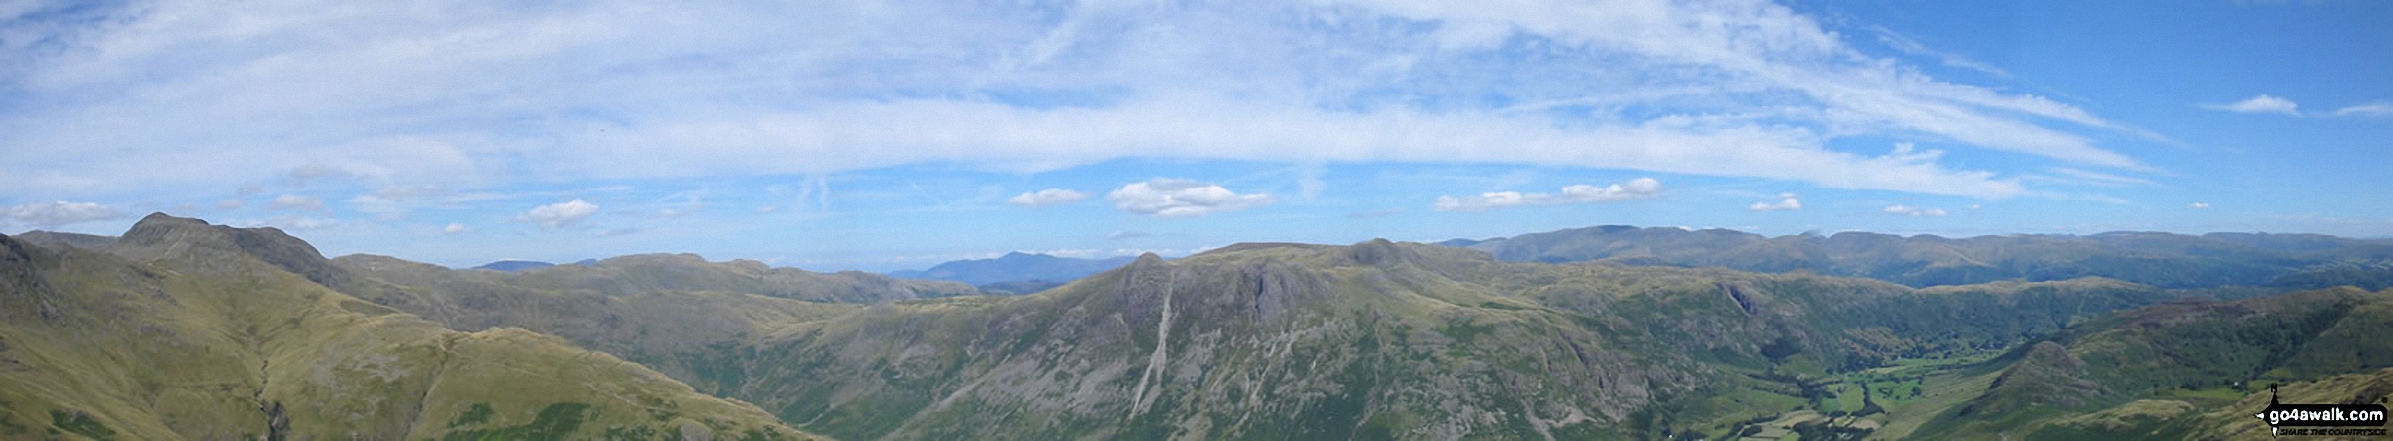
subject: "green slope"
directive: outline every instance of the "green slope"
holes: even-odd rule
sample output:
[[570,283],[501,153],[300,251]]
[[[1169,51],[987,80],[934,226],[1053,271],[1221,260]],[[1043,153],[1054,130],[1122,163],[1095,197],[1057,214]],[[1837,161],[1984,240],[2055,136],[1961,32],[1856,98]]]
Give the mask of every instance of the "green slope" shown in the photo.
[[0,353],[0,439],[299,439],[349,437],[368,439],[673,439],[701,432],[721,437],[808,438],[748,404],[705,396],[652,370],[519,328],[462,333],[328,288],[316,279],[342,283],[311,246],[272,229],[236,229],[154,214],[117,241],[92,248],[35,246],[0,236]]
[[2288,388],[2287,402],[2315,403],[2380,402],[2393,387],[2370,386],[2323,394],[2316,384],[2379,384],[2393,376],[2393,341],[2382,338],[2385,330],[2393,330],[2393,291],[2366,292],[2349,287],[2230,302],[2174,302],[2127,311],[2082,324],[2006,359],[2000,379],[1971,400],[1954,406],[1912,435],[1919,439],[2172,439],[2191,437],[2266,437],[2265,425],[2256,433],[2243,421],[2266,406],[2267,384],[2314,385]]

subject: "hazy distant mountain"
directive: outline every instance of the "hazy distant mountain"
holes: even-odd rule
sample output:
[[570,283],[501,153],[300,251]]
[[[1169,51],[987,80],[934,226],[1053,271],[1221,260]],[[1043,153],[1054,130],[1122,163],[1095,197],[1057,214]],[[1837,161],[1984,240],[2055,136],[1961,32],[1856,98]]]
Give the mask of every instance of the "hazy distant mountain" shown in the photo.
[[951,261],[920,271],[896,271],[889,274],[895,277],[958,281],[991,289],[1001,289],[1016,293],[1036,292],[1093,274],[1119,267],[1130,262],[1134,257],[1124,256],[1102,259],[1087,259],[1012,252],[998,258]]
[[702,395],[649,369],[515,327],[461,332],[336,291],[319,281],[331,281],[362,292],[380,284],[333,267],[308,244],[272,228],[241,229],[153,213],[118,239],[92,247],[35,245],[0,235],[0,418],[0,439],[549,439],[654,438],[663,434],[781,439],[811,439],[751,405]]
[[548,262],[511,260],[501,260],[470,268],[475,269],[492,270],[506,272],[514,272],[551,267],[556,265]]
[[54,247],[64,246],[78,248],[95,249],[113,244],[117,237],[74,233],[43,231],[30,231],[13,238],[26,243]]
[[[1858,232],[1770,237],[1723,229],[1701,230],[1599,226],[1480,241],[1467,246],[1504,260],[1547,262],[1605,261],[1636,265],[1713,266],[1760,272],[1807,271],[1824,274],[1875,278],[1913,286],[1957,285],[2005,280],[2047,281],[2087,277],[2105,277],[2170,288],[2271,285],[2283,276],[2342,268],[2377,268],[2393,263],[2393,241],[2352,239],[2306,234],[2217,233],[2200,236],[2139,232],[2115,232],[2085,236],[2063,235],[1984,236],[1955,239],[1930,235],[1902,236]],[[2331,274],[2318,277],[2349,277]]]

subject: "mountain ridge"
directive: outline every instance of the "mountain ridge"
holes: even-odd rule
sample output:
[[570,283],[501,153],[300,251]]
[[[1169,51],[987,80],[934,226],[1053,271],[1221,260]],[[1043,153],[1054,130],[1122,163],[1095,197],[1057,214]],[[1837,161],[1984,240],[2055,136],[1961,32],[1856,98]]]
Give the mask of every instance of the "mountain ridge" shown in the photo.
[[1134,260],[1134,256],[1122,256],[1100,259],[1071,258],[1039,253],[1028,253],[1014,251],[992,259],[972,259],[944,262],[924,270],[905,270],[889,272],[892,277],[958,281],[986,289],[997,289],[1012,293],[1023,294],[1040,291],[1105,270],[1121,266]]
[[705,396],[652,370],[522,329],[502,328],[461,332],[344,294],[289,268],[340,274],[303,242],[271,229],[240,229],[153,214],[116,243],[99,248],[33,246],[0,234],[0,344],[0,424],[0,438],[87,439],[303,439],[342,436],[421,438],[658,439],[671,434],[796,440],[812,438],[746,403]]
[[2370,271],[2360,277],[2383,278],[2393,260],[2393,240],[2352,239],[2310,234],[2212,233],[2197,236],[2152,232],[2111,232],[2089,235],[1993,235],[1958,238],[1924,235],[1902,236],[1863,232],[1844,232],[1826,236],[1811,234],[1771,237],[1725,229],[1690,230],[1678,228],[1605,225],[1474,241],[1460,240],[1448,242],[1488,252],[1502,260],[1551,262],[1608,261],[1639,265],[1684,266],[1716,266],[1762,272],[1808,271],[1823,274],[1874,278],[1914,286],[1957,285],[2013,279],[2040,281],[2100,276],[2171,288],[2235,286],[2269,286],[2286,277],[2355,267]]

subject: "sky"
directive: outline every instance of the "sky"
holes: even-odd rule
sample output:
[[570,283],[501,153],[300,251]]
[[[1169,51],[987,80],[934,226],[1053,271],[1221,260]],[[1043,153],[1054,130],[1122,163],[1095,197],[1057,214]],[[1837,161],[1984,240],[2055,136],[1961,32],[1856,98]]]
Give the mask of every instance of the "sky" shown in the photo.
[[45,230],[117,235],[151,211],[286,231],[334,256],[365,252],[459,267],[510,258],[559,262],[644,252],[687,252],[817,270],[896,270],[1019,251],[1088,258],[1153,252],[1172,257],[1239,242],[1351,243],[1377,238],[1414,241],[1494,237],[1604,224],[1733,229],[1771,235],[1854,230],[1953,236],[2121,231],[2320,233],[2363,238],[2393,234],[2393,2],[2357,1],[1498,1],[1326,0],[1287,2],[1003,1],[722,2],[429,0],[412,2],[0,0],[0,234]]

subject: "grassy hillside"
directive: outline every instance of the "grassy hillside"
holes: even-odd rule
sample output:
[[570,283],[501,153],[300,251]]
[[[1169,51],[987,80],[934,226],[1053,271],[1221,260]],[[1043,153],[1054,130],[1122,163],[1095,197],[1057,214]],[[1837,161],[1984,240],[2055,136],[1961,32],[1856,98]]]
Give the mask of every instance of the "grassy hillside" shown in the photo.
[[290,268],[319,271],[330,266],[309,245],[271,229],[235,229],[153,214],[117,241],[94,248],[32,246],[0,235],[0,376],[0,439],[299,439],[345,437],[369,439],[674,439],[697,433],[729,439],[802,439],[810,436],[784,426],[753,405],[705,396],[652,370],[519,328],[464,333],[335,291]]
[[[565,338],[587,348],[603,351],[656,369],[710,393],[723,394],[723,384],[739,382],[736,370],[722,369],[746,346],[777,328],[834,317],[863,307],[855,304],[810,302],[730,290],[739,286],[697,291],[555,288],[556,280],[615,270],[619,259],[589,270],[542,269],[527,275],[478,270],[457,270],[381,256],[353,255],[333,259],[334,265],[383,283],[419,302],[390,306],[437,321],[452,329],[468,331],[499,327],[518,327]],[[642,280],[635,274],[614,274],[606,277],[631,280],[620,285],[651,286],[659,284]]]
[[2246,419],[2266,406],[2267,385],[2286,384],[2287,402],[2327,403],[2378,402],[2393,387],[2377,385],[2326,393],[2320,384],[2378,384],[2393,376],[2393,342],[2381,338],[2384,331],[2393,328],[2393,291],[2371,292],[2341,288],[2230,302],[2174,302],[2127,311],[2081,325],[2006,358],[2001,378],[1979,395],[1946,411],[1914,436],[1921,439],[1997,439],[2006,435],[2031,439],[2171,439],[2220,436],[2255,437]]

